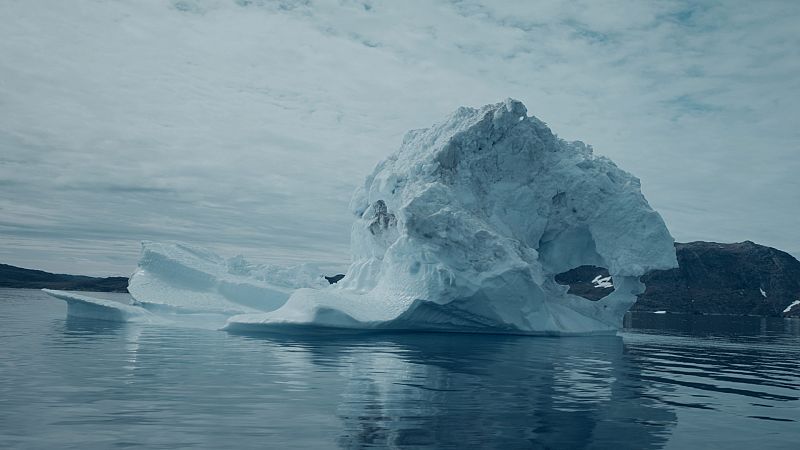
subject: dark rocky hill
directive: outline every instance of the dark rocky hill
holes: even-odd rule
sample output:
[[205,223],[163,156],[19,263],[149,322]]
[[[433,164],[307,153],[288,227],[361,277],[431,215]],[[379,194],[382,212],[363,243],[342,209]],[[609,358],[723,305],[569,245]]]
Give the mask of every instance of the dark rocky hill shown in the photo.
[[600,267],[589,265],[574,268],[568,271],[555,276],[555,281],[560,284],[570,286],[568,293],[575,295],[594,301],[600,300],[614,291],[612,280],[607,269]]
[[337,275],[329,276],[324,276],[324,277],[329,283],[330,284],[335,284],[345,277],[345,275],[343,274],[335,274]]
[[13,288],[24,288],[39,289],[43,288],[65,290],[107,292],[127,292],[128,278],[124,277],[116,277],[100,278],[75,275],[55,274],[42,271],[22,268],[4,264],[0,264],[0,287]]
[[675,243],[679,268],[663,271],[653,271],[641,277],[647,288],[631,310],[637,311],[663,311],[697,314],[721,314],[779,316],[800,316],[800,303],[786,309],[800,298],[800,262],[788,253],[769,247],[746,241],[741,243],[725,244],[705,242]]
[[[800,317],[800,262],[789,254],[776,249],[746,241],[741,243],[725,244],[705,242],[676,243],[676,252],[679,268],[651,272],[640,278],[647,288],[632,308],[633,311],[664,311],[673,313],[777,316],[789,316]],[[608,271],[604,268],[592,266],[581,266],[555,276],[556,282],[570,286],[569,292],[592,301],[598,300],[613,292],[613,280],[608,278]]]

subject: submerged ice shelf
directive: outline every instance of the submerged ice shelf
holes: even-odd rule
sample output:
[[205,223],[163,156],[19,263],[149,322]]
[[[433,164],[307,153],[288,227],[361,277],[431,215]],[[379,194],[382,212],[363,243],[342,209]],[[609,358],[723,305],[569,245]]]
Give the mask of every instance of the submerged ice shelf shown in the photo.
[[[460,108],[440,124],[407,133],[399,150],[380,163],[353,196],[350,207],[355,219],[351,235],[352,263],[344,279],[330,287],[319,269],[309,264],[287,268],[250,264],[242,258],[224,259],[207,250],[183,244],[143,242],[141,261],[128,286],[135,304],[117,306],[72,294],[48,292],[68,302],[70,313],[119,321],[169,315],[171,321],[191,314],[215,314],[227,317],[227,331],[308,333],[317,330],[410,330],[533,334],[575,334],[615,332],[621,325],[623,316],[644,288],[638,278],[648,271],[677,267],[673,240],[659,214],[652,210],[641,193],[639,180],[580,142],[568,142],[556,137],[542,121],[529,115],[523,104],[512,99],[478,109]],[[569,287],[555,282],[556,275],[588,265],[607,271],[608,277],[595,280],[613,292],[600,298],[583,298],[568,292]]]
[[156,315],[139,306],[126,304],[111,300],[98,298],[86,295],[63,291],[47,289],[42,289],[42,291],[55,298],[65,301],[67,305],[67,317],[118,322],[132,322],[153,324],[167,323],[167,319]]
[[[439,125],[407,133],[399,150],[379,164],[354,195],[350,207],[356,219],[351,234],[352,263],[343,281],[327,289],[297,289],[283,306],[271,312],[232,316],[226,328],[233,331],[292,331],[314,327],[373,330],[377,329],[561,334],[613,332],[621,326],[622,317],[644,288],[638,278],[649,270],[677,267],[674,243],[661,217],[651,209],[641,192],[639,180],[618,168],[610,159],[594,155],[589,145],[558,139],[542,121],[529,115],[523,104],[511,99],[479,109],[460,108]],[[567,293],[568,288],[553,281],[556,275],[584,264],[607,268],[614,281],[614,292],[596,302]]]

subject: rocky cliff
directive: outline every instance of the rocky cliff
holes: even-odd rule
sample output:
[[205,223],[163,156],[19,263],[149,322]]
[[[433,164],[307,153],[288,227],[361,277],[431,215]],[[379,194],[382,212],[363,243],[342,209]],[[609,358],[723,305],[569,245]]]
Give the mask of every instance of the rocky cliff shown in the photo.
[[705,242],[675,243],[679,267],[674,269],[651,271],[640,279],[646,286],[646,291],[640,295],[632,311],[662,311],[686,313],[778,316],[800,316],[800,293],[800,262],[788,253],[769,247],[746,241],[741,243],[725,244]]

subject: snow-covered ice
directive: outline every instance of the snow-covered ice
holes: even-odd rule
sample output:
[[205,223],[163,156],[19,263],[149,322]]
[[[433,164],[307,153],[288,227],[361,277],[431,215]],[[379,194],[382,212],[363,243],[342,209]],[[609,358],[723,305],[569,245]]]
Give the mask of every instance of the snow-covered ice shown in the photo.
[[[285,304],[270,312],[232,316],[226,328],[236,331],[308,331],[309,327],[370,330],[385,329],[559,334],[615,331],[643,288],[638,278],[647,271],[677,267],[673,240],[659,214],[652,210],[640,191],[640,181],[582,143],[559,140],[541,120],[528,115],[523,104],[512,99],[478,109],[460,108],[443,122],[428,129],[409,131],[398,151],[379,164],[353,196],[350,208],[355,217],[351,238],[352,263],[343,281],[324,289],[297,289]],[[566,293],[569,288],[554,282],[554,275],[584,264],[608,268],[616,291],[596,302]]]

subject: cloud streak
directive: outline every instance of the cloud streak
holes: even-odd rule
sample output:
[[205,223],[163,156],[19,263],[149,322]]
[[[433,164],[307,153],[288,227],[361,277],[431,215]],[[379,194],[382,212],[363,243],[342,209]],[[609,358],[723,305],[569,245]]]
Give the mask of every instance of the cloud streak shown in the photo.
[[800,38],[796,31],[800,5],[793,1],[741,2],[542,2],[412,1],[408,2],[191,0],[167,2],[82,1],[2,2],[0,13],[12,19],[0,29],[0,256],[4,261],[53,270],[107,274],[131,272],[141,239],[179,239],[270,262],[312,260],[340,269],[348,262],[349,194],[378,161],[396,148],[405,130],[427,126],[460,105],[476,106],[515,96],[563,137],[585,141],[642,179],[645,194],[679,240],[755,241],[800,254],[800,159],[798,155],[800,103]]

